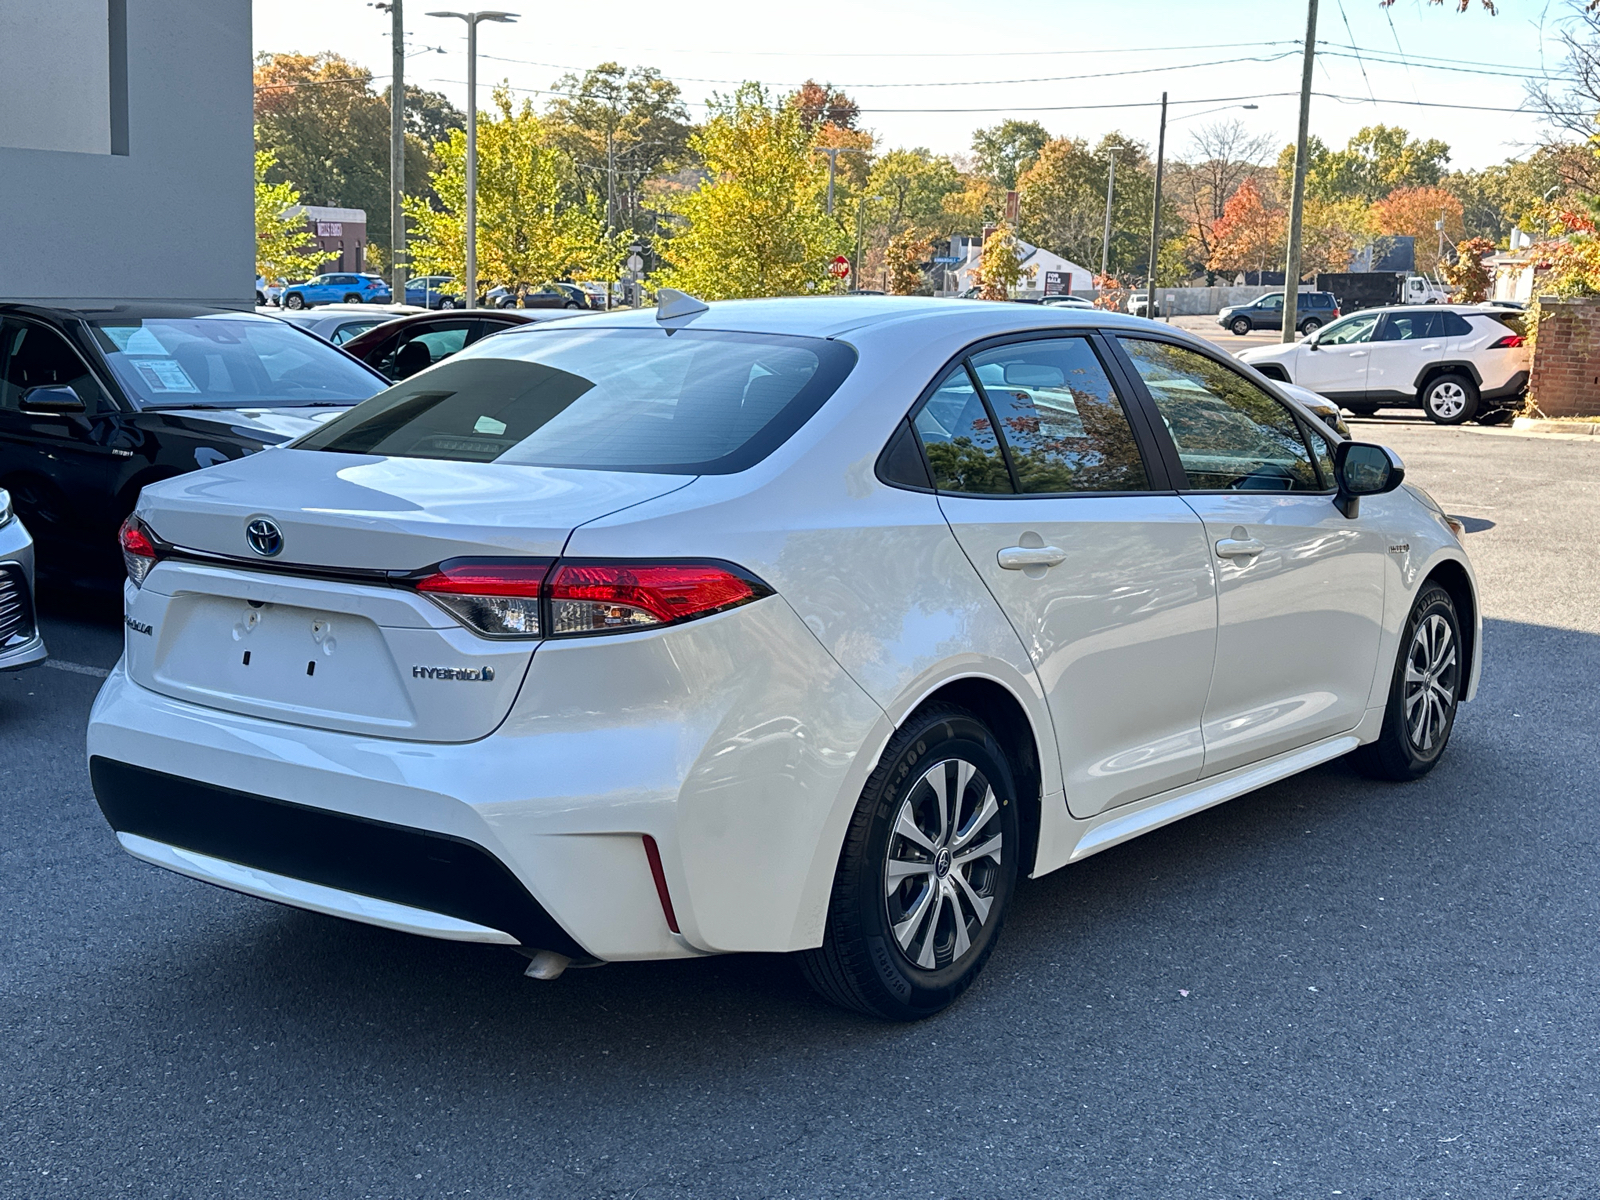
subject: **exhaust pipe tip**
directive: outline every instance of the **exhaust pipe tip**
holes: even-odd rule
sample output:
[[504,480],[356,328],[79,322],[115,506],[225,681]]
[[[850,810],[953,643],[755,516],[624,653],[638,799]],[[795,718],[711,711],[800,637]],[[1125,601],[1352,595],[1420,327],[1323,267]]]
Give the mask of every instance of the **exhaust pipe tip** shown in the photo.
[[526,977],[547,981],[558,979],[573,961],[567,956],[547,950],[540,950],[532,956],[524,973]]

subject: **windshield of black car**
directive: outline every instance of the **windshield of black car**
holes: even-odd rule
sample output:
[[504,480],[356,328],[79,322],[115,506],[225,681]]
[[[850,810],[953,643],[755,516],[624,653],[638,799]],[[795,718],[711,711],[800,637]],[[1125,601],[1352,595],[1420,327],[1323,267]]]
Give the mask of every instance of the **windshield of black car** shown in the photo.
[[90,322],[97,342],[118,382],[140,407],[184,408],[189,407],[247,408],[355,404],[382,389],[384,381],[325,342],[273,318],[227,314],[177,318],[108,317]]
[[415,375],[294,443],[296,448],[348,453],[559,467],[693,474],[738,472],[758,462],[798,430],[835,390],[855,363],[855,352],[843,343],[807,337],[710,331],[568,326],[565,322],[501,333]]

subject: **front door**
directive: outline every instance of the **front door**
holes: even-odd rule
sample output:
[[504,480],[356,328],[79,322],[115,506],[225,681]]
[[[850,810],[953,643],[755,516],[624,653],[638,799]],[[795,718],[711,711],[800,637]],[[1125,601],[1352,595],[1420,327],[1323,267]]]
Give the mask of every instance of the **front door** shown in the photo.
[[71,569],[75,575],[103,568],[115,555],[114,531],[120,517],[113,503],[116,485],[129,451],[119,448],[117,410],[81,357],[60,333],[41,323],[9,318],[0,323],[0,485],[10,488],[18,510],[38,541],[42,570]]
[[1205,775],[1214,775],[1352,729],[1361,721],[1374,681],[1383,614],[1386,538],[1363,519],[1349,520],[1332,504],[1331,455],[1326,440],[1278,401],[1229,366],[1197,350],[1149,339],[1120,338],[1170,434],[1186,477],[1183,499],[1202,518],[1217,574],[1218,620],[1216,664],[1204,713]]
[[1293,383],[1319,393],[1338,403],[1361,402],[1366,396],[1372,336],[1380,314],[1364,311],[1329,325],[1301,343],[1293,360]]
[[1253,323],[1256,328],[1263,329],[1281,330],[1282,326],[1284,298],[1282,294],[1269,294],[1258,299],[1252,313]]
[[1434,307],[1420,307],[1410,311],[1390,310],[1382,315],[1371,341],[1367,383],[1368,399],[1411,400],[1416,398],[1418,380],[1428,366],[1443,359],[1447,354],[1446,313]]
[[1202,524],[1174,493],[1158,490],[1165,482],[1159,463],[1147,459],[1135,425],[1089,337],[1065,336],[1014,341],[982,351],[954,369],[914,420],[933,470],[942,508],[960,544],[1029,650],[1052,713],[1070,812],[1080,818],[1195,780],[1204,766],[1200,722],[1214,657],[1215,598]]

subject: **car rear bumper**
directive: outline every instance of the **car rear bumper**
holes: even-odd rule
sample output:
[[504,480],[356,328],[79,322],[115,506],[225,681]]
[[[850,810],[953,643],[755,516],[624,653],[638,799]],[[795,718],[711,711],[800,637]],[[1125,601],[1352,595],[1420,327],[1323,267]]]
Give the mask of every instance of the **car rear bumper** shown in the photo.
[[1480,390],[1480,401],[1516,400],[1526,391],[1529,379],[1529,372],[1524,370],[1516,373],[1504,384]]

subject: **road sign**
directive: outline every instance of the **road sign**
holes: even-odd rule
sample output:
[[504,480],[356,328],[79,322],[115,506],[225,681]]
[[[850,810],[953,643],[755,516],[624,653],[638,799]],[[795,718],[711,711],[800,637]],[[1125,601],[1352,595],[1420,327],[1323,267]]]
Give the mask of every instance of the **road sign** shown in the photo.
[[850,263],[844,256],[837,256],[829,265],[829,271],[834,277],[842,280],[848,277],[850,273]]
[[635,253],[628,257],[625,264],[627,270],[635,274],[643,270],[644,263],[642,258],[639,254]]

